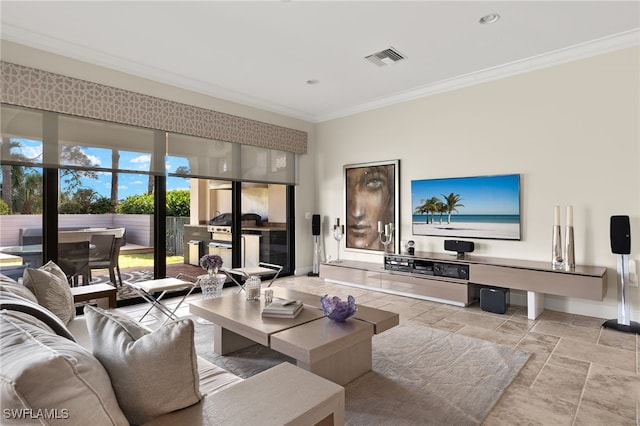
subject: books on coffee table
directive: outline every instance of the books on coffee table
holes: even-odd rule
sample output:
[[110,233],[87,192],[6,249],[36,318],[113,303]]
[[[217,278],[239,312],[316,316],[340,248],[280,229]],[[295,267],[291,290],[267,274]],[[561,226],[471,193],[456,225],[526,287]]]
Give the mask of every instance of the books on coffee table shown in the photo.
[[279,300],[272,302],[263,308],[262,317],[281,318],[294,318],[301,312],[303,305],[302,301],[298,300]]

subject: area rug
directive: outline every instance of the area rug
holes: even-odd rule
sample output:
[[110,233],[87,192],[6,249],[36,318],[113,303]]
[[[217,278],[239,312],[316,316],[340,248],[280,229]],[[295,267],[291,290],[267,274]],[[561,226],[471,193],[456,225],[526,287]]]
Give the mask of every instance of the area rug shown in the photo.
[[[422,324],[408,322],[373,337],[373,370],[346,385],[346,424],[351,425],[479,425],[530,357],[529,353],[485,341],[430,328]],[[196,352],[207,360],[241,377],[245,378],[285,361],[295,364],[295,361],[268,348],[258,345],[224,356],[219,356],[212,352],[212,325],[196,323]]]
[[[121,271],[122,283],[143,281],[153,279],[153,271],[139,270],[141,271]],[[117,300],[121,300],[139,298],[139,294],[126,285],[117,287]],[[106,283],[111,284],[110,278],[107,272],[100,274],[94,274],[91,281],[91,284]]]

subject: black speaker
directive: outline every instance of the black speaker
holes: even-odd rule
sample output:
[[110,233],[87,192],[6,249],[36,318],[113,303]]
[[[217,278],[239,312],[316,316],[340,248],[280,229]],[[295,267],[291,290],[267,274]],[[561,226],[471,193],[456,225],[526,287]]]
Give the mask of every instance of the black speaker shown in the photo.
[[465,253],[469,252],[473,252],[475,247],[474,242],[469,241],[453,240],[444,240],[444,249],[448,251],[453,251],[457,252],[457,258],[463,258]]
[[484,311],[500,314],[504,314],[509,306],[509,295],[510,293],[508,288],[481,288],[480,293],[480,308]]
[[314,214],[312,217],[312,235],[320,235],[320,215]]
[[611,251],[615,254],[630,254],[631,249],[630,236],[630,223],[629,216],[617,215],[619,216],[611,216],[610,221],[610,231]]

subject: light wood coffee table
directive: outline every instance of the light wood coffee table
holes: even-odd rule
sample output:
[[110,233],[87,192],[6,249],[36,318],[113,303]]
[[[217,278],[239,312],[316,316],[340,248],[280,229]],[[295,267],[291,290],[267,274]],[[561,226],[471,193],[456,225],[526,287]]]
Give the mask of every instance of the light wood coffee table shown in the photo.
[[327,319],[318,307],[304,305],[302,312],[294,319],[261,318],[261,313],[265,300],[247,301],[246,296],[239,294],[228,294],[218,298],[198,300],[190,303],[190,312],[214,323],[213,348],[216,353],[222,355],[259,343],[295,359],[298,366],[334,382],[343,385],[371,370],[372,360],[372,350],[371,341],[375,328],[373,324],[352,317],[342,324]]
[[271,335],[271,348],[295,359],[298,366],[340,385],[348,383],[372,369],[372,347],[373,325],[356,319],[350,319],[341,324],[324,317]]

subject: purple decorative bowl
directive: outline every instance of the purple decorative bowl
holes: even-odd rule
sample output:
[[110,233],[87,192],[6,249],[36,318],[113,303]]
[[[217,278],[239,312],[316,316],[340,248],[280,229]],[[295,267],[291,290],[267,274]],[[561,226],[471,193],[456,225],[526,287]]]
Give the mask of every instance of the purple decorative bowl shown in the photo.
[[328,297],[328,295],[323,295],[320,300],[323,311],[329,319],[339,322],[343,322],[354,314],[357,310],[355,303],[355,298],[349,294],[347,301],[342,301],[338,296]]

